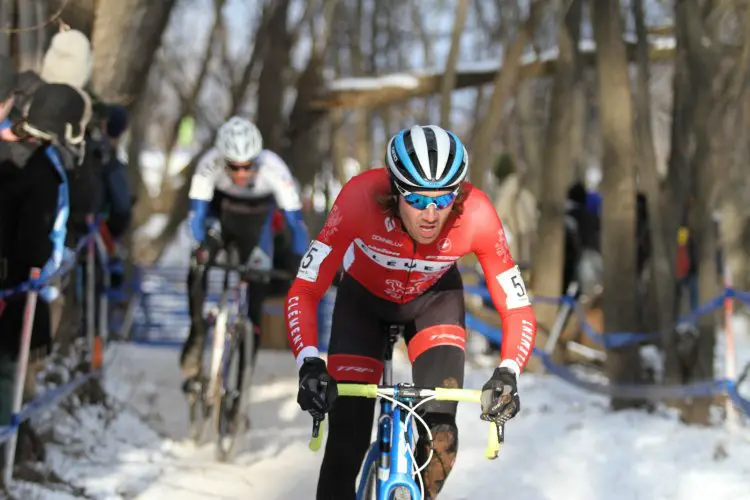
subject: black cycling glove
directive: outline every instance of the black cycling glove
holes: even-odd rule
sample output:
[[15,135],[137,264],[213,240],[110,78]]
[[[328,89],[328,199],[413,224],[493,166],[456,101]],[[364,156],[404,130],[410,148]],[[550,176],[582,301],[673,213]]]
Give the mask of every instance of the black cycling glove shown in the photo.
[[483,386],[480,400],[482,412],[480,416],[481,420],[491,421],[499,424],[503,424],[516,415],[520,409],[520,401],[517,389],[517,383],[515,374],[509,369],[505,367],[497,367],[490,378]]
[[317,357],[307,357],[299,371],[299,387],[297,401],[303,411],[307,411],[317,420],[321,420],[327,412],[329,412],[338,394],[336,381],[328,372],[324,361]]

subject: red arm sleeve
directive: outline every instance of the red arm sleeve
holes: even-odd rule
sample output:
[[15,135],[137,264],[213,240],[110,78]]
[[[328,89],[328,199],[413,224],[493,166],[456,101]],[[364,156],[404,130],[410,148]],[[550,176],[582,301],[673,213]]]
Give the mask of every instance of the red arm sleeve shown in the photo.
[[472,195],[477,197],[475,210],[470,214],[474,218],[473,250],[481,264],[492,300],[501,317],[503,334],[501,350],[501,366],[506,366],[518,375],[526,365],[532,352],[536,335],[536,318],[531,305],[523,279],[512,258],[500,220],[490,201],[485,194],[477,190]]
[[310,244],[300,263],[297,275],[288,292],[285,309],[288,340],[299,367],[306,356],[318,356],[317,345],[317,310],[320,299],[327,290],[340,266],[345,253],[355,237],[357,220],[362,219],[364,211],[361,196],[365,195],[359,185],[363,181],[355,177],[343,187],[336,200],[322,230]]

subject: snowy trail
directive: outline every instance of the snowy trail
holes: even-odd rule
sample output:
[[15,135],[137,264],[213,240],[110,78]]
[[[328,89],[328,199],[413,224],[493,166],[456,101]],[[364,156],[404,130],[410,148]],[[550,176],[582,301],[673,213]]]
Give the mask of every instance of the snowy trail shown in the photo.
[[[180,392],[176,350],[121,344],[110,349],[107,375],[107,390],[130,408],[111,417],[106,429],[96,408],[83,408],[75,418],[63,418],[55,431],[66,444],[51,446],[51,466],[67,480],[85,489],[87,496],[100,499],[136,498],[140,500],[181,499],[313,499],[321,455],[308,451],[310,417],[299,412],[296,402],[296,376],[291,356],[285,352],[261,351],[251,413],[253,427],[233,464],[216,464],[211,444],[197,449],[183,440],[187,430],[186,405]],[[745,426],[728,447],[729,458],[714,460],[714,454],[725,437],[723,429],[688,428],[666,413],[608,412],[605,398],[591,396],[549,377],[528,374],[521,378],[522,414],[508,425],[506,445],[497,461],[483,459],[486,426],[477,418],[477,408],[470,404],[459,408],[460,445],[457,463],[440,499],[496,499],[507,494],[517,500],[750,499],[750,434]],[[471,369],[467,374],[467,387],[480,387],[488,373]],[[35,496],[17,495],[21,498],[67,499],[81,496],[57,495],[35,487]],[[403,378],[407,365],[403,360],[397,361],[397,375]]]

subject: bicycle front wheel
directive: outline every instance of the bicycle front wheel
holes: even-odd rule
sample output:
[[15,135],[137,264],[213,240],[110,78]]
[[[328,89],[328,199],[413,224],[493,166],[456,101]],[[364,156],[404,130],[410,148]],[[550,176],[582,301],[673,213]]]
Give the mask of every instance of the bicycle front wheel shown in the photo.
[[365,485],[364,492],[363,496],[361,500],[378,500],[377,484],[378,480],[378,466],[377,462],[372,462],[367,472],[367,477]]
[[250,381],[253,341],[252,329],[247,322],[239,322],[233,326],[233,332],[222,372],[222,386],[221,395],[215,407],[215,421],[217,425],[217,446],[216,453],[218,461],[227,461],[233,457],[238,439],[247,428],[247,416],[244,410],[246,403]]

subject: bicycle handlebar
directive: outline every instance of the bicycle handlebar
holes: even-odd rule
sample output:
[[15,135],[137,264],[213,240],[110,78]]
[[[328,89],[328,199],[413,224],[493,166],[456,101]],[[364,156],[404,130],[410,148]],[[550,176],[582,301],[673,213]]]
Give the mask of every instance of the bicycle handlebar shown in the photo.
[[251,268],[244,264],[240,265],[236,265],[223,263],[213,263],[209,264],[203,264],[207,270],[214,269],[219,269],[227,271],[235,271],[239,273],[242,278],[249,277],[264,277],[280,279],[289,279],[294,277],[293,274],[288,271],[275,269],[265,270],[259,270]]
[[[339,383],[337,387],[339,396],[375,398],[383,396],[412,400],[416,400],[433,397],[438,401],[469,402],[480,403],[481,390],[472,389],[442,388],[422,388],[402,384],[394,386],[380,386],[376,384],[359,384]],[[485,457],[491,460],[497,458],[501,445],[504,441],[504,424],[491,422],[490,421],[487,446],[485,450]],[[312,437],[308,447],[313,451],[319,451],[323,440],[324,431],[321,425],[323,420],[313,420]]]

